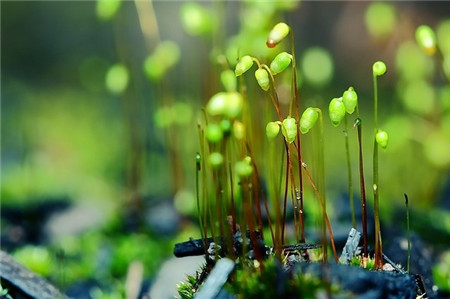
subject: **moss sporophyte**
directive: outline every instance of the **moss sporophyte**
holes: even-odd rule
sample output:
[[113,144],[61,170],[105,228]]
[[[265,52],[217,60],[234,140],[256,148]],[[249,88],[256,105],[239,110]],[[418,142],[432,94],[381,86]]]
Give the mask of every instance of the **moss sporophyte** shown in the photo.
[[[204,117],[198,121],[200,150],[196,157],[196,186],[198,213],[204,252],[212,266],[220,257],[229,257],[237,263],[242,271],[255,271],[262,274],[274,258],[281,264],[293,253],[286,251],[287,242],[294,239],[297,245],[306,243],[305,230],[304,188],[310,188],[319,207],[321,223],[321,250],[320,255],[305,249],[293,254],[300,260],[310,262],[314,257],[328,263],[327,250],[330,243],[334,260],[339,262],[331,225],[327,210],[327,200],[325,192],[324,125],[322,109],[315,107],[308,107],[302,111],[298,92],[294,40],[291,28],[286,23],[278,23],[270,32],[266,43],[269,48],[275,48],[290,34],[291,53],[281,51],[267,64],[261,59],[248,55],[241,56],[234,69],[222,70],[220,79],[225,90],[212,95],[204,110]],[[333,126],[338,128],[343,122],[348,182],[349,203],[351,207],[352,226],[356,229],[349,138],[348,117],[356,111],[354,126],[357,130],[363,248],[363,254],[359,261],[352,259],[352,263],[364,265],[369,261],[368,246],[367,214],[362,141],[362,121],[359,113],[358,96],[354,87],[349,87],[341,94],[330,100],[328,107],[328,115]],[[386,64],[377,60],[372,69],[374,88],[374,133],[373,182],[375,225],[375,251],[374,268],[381,269],[383,258],[379,216],[378,147],[385,149],[388,143],[388,134],[378,127],[378,101],[377,78],[386,72]],[[265,96],[258,100],[274,109],[262,116],[263,122],[252,121],[252,110],[257,109],[249,103],[254,94]],[[302,159],[302,151],[311,149],[301,145],[301,135],[311,134],[313,147],[317,153],[317,158],[310,167]],[[284,80],[289,74],[292,78],[290,99],[281,101],[277,88],[280,80]],[[268,149],[262,166],[258,152],[262,144]],[[292,218],[292,234],[288,235],[288,220]],[[267,137],[262,140],[255,139],[255,132]],[[307,186],[303,185],[303,176],[308,182]],[[315,172],[311,176],[310,168]],[[265,127],[257,127],[260,123]]]

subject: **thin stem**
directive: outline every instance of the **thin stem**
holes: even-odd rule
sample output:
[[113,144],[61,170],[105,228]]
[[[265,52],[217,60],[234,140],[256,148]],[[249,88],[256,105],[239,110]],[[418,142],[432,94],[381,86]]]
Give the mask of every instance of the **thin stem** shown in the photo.
[[[215,220],[218,221],[219,227],[219,241],[221,237],[223,241],[226,237],[224,229],[224,221],[223,212],[222,210],[223,204],[222,187],[220,175],[218,171],[214,170],[213,173],[213,179],[215,183],[216,194],[215,195],[216,202],[215,203]],[[221,244],[222,246],[226,244]],[[217,243],[215,244],[219,244],[221,243]]]
[[230,190],[231,209],[231,214],[232,218],[231,220],[232,224],[232,228],[233,234],[237,232],[236,218],[236,214],[234,198],[234,197],[233,176],[231,164],[231,161],[228,166],[229,166],[229,172]]
[[[374,136],[373,168],[373,182],[374,205],[375,227],[375,267],[378,269],[382,268],[382,244],[380,224],[379,213],[379,182],[378,173],[379,175],[378,166],[378,145]],[[377,80],[377,76],[373,73],[374,99],[374,131],[375,136],[378,130],[378,101]]]
[[[235,232],[233,229],[233,219],[229,220],[230,210],[234,210],[234,207],[230,207],[230,203],[226,200],[233,197],[229,195],[229,190],[227,187],[229,183],[228,178],[228,167],[221,167],[220,172],[220,179],[222,179],[223,183],[221,188],[221,192],[224,199],[222,206],[224,213],[221,215],[224,215],[222,221],[225,222],[225,243],[227,246],[227,251],[233,261],[236,259],[234,249],[234,239],[233,237]],[[231,151],[228,146],[229,140],[227,136],[222,145],[222,151],[225,158],[223,164],[226,165],[228,164],[229,151]],[[234,200],[232,199],[232,205],[234,205]]]
[[359,162],[360,189],[361,195],[361,202],[362,220],[363,238],[363,242],[364,258],[368,258],[368,251],[367,247],[368,247],[367,239],[368,235],[367,230],[367,220],[366,197],[365,187],[364,172],[363,157],[362,140],[362,122],[360,118],[357,118],[354,124],[357,128],[358,136]]
[[276,197],[276,204],[277,206],[276,211],[277,213],[276,218],[278,219],[276,229],[276,233],[278,233],[276,238],[277,242],[277,249],[279,250],[280,256],[281,258],[281,253],[282,249],[284,233],[284,209],[283,211],[283,215],[281,214],[280,207],[281,209],[280,195],[282,191],[283,168],[284,166],[284,159],[285,153],[284,144],[283,142],[283,147],[281,150],[281,156],[279,178],[275,189]]
[[375,133],[378,128],[378,98],[377,81],[377,77],[374,73],[373,75],[373,79],[374,95],[374,123]]
[[[264,207],[266,211],[267,219],[272,240],[274,243],[275,237],[272,226],[270,216],[270,211],[268,206],[267,199],[264,192],[261,192],[261,197],[262,195]],[[259,187],[260,177],[259,172],[257,166],[255,162],[249,146],[247,142],[246,146],[249,153],[250,157],[252,157],[252,164],[255,174],[255,180],[254,184]],[[261,222],[260,229],[261,236],[264,240],[263,236],[262,225],[262,220]],[[260,217],[262,219],[261,214]],[[261,213],[260,210],[259,213]]]
[[289,163],[290,157],[287,143],[285,140],[285,149],[287,154],[286,161],[286,165],[285,184],[284,192],[283,207],[282,227],[281,236],[281,241],[284,245],[285,239],[285,231],[286,221],[287,201],[288,190],[289,178]]
[[197,211],[197,215],[200,228],[201,238],[203,240],[205,240],[205,236],[203,230],[203,224],[201,210],[200,202],[199,181],[199,173],[201,170],[201,157],[200,153],[197,153],[196,158],[196,173],[195,177],[196,187],[196,195]]
[[[202,180],[202,215],[203,219],[202,222],[203,234],[205,246],[205,253],[208,247],[207,241],[208,231],[208,211],[207,213],[208,207],[207,198],[208,198],[207,194],[206,181],[206,176],[205,159],[201,159],[201,168],[203,169],[201,178]],[[205,157],[205,151],[204,132],[199,123],[198,125],[198,130],[200,145],[201,157]],[[214,238],[213,228],[211,228],[212,237]]]
[[284,120],[283,119],[281,115],[280,109],[279,106],[279,101],[274,78],[272,73],[270,69],[267,65],[263,64],[258,66],[261,68],[264,68],[268,73],[270,78],[271,86],[270,90],[271,90],[270,96],[275,109],[280,121]]
[[[254,250],[255,256],[258,262],[262,265],[262,257],[256,236],[255,231],[255,224],[254,226],[251,204],[251,196],[249,196],[250,191],[249,188],[249,183],[248,179],[242,179],[241,182],[241,188],[242,196],[244,207],[244,213],[246,214],[248,226],[249,226],[250,236],[251,243]],[[245,230],[242,232],[245,233]]]
[[305,238],[304,227],[304,203],[303,198],[303,179],[301,157],[301,145],[300,122],[300,106],[298,93],[297,78],[296,58],[295,49],[294,35],[291,29],[290,31],[291,41],[292,69],[292,79],[293,101],[291,101],[290,110],[290,115],[291,113],[292,102],[295,102],[296,119],[297,129],[297,151],[298,161],[299,183],[299,197],[298,195],[299,207],[300,231],[300,239],[302,243],[306,242]]
[[[318,145],[319,143],[318,160],[318,175],[317,175],[320,194],[322,193],[323,203],[326,210],[325,182],[325,178],[324,155],[324,142],[323,137],[324,133],[323,124],[323,117],[322,112],[319,108],[315,108],[319,115],[319,138]],[[327,261],[328,257],[327,247],[326,232],[326,228],[325,217],[323,217],[322,222],[322,234],[323,250],[324,248],[323,255],[323,262]]]
[[312,187],[315,192],[316,196],[318,199],[322,209],[326,224],[327,227],[329,232],[329,235],[332,247],[334,258],[337,264],[339,261],[335,245],[334,238],[334,237],[329,219],[326,210],[325,206],[319,191],[313,181],[309,172],[307,168],[305,167],[304,169],[308,179]]
[[289,147],[289,145],[286,141],[287,152],[288,156],[288,165],[290,173],[291,185],[291,196],[292,204],[294,211],[294,225],[295,235],[297,243],[299,243],[300,242],[299,237],[298,226],[298,222],[296,212],[296,206],[297,208],[295,201],[295,188],[296,190],[295,183],[295,179],[293,171],[292,163],[291,154]]
[[344,138],[345,142],[346,158],[347,162],[348,180],[348,189],[352,221],[352,227],[356,229],[356,221],[354,205],[353,186],[352,177],[352,173],[350,155],[349,145],[348,130],[348,126],[347,115],[345,115],[344,120]]
[[407,255],[407,271],[409,274],[410,270],[410,266],[411,248],[410,227],[409,210],[409,203],[407,194],[405,192],[404,197],[405,197],[406,213],[407,231],[407,240],[408,244]]
[[374,182],[373,186],[374,202],[374,206],[375,228],[375,266],[377,269],[382,268],[382,245],[380,225],[379,212],[379,201],[378,178],[378,146],[376,140],[374,140],[373,168],[373,178]]

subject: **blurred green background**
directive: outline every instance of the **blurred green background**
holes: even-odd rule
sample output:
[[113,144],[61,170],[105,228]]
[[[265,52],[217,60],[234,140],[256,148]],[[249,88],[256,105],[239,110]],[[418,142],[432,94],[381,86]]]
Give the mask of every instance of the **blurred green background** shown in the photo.
[[[389,147],[380,153],[380,175],[382,219],[387,227],[403,215],[403,192],[409,195],[412,211],[412,227],[432,245],[448,248],[450,230],[450,4],[446,2],[351,2],[244,1],[240,2],[130,1],[27,2],[1,1],[1,166],[2,246],[34,270],[48,277],[64,290],[89,278],[96,278],[94,297],[103,294],[123,293],[123,280],[129,264],[135,260],[143,261],[146,277],[153,278],[163,259],[170,256],[175,242],[198,236],[195,217],[195,154],[199,149],[197,123],[209,98],[221,89],[219,76],[221,71],[233,67],[239,57],[249,54],[267,62],[282,49],[270,50],[264,46],[268,31],[278,22],[284,20],[292,27],[295,35],[302,109],[311,105],[322,107],[326,111],[329,101],[352,85],[357,90],[365,127],[370,128],[372,119],[372,63],[378,59],[386,62],[389,72],[379,80],[380,126],[390,133]],[[335,128],[325,121],[325,161],[328,198],[345,198],[347,190],[344,142],[341,128]],[[429,56],[416,44],[415,29],[425,23],[435,30],[440,51]],[[258,162],[264,164],[264,119],[255,119],[254,133]],[[369,129],[364,137],[367,179],[371,181],[372,134]],[[258,116],[258,101],[269,101],[261,92],[257,92],[253,82],[248,91],[254,95],[254,114]],[[339,215],[345,199],[331,204],[331,215]],[[356,173],[356,137],[350,143]],[[280,83],[279,92],[289,94],[289,87]],[[448,274],[437,271],[444,281]]]

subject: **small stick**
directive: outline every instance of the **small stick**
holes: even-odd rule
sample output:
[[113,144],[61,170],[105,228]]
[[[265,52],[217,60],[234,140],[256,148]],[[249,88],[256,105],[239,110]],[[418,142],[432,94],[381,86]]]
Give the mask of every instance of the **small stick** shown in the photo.
[[408,244],[407,259],[407,271],[409,274],[410,270],[410,264],[411,248],[410,229],[409,210],[409,203],[407,194],[405,192],[404,196],[405,198],[406,212],[407,230],[407,240]]

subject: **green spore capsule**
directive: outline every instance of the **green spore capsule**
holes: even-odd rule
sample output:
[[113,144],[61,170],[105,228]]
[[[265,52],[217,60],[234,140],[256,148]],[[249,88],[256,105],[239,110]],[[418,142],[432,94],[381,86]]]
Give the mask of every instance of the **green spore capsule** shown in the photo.
[[265,69],[259,68],[261,69],[256,70],[255,75],[255,77],[258,83],[263,90],[266,91],[270,88],[269,74],[268,73]]
[[349,87],[349,89],[344,92],[342,97],[346,110],[347,113],[352,114],[354,111],[357,105],[358,101],[358,97],[353,87]]
[[232,124],[230,120],[226,119],[222,119],[220,122],[220,127],[222,131],[225,135],[227,135],[231,132],[232,128]]
[[280,73],[286,69],[291,63],[292,59],[292,55],[286,52],[280,52],[274,59],[271,63],[270,65],[270,69],[273,75]]
[[196,158],[196,167],[199,172],[201,169],[201,156],[199,152],[197,152],[196,155],[195,160]]
[[235,163],[235,173],[241,178],[245,178],[249,177],[252,173],[253,172],[253,168],[251,165],[251,158],[247,156],[244,159]]
[[214,19],[212,13],[207,9],[201,5],[193,2],[186,2],[182,6],[180,12],[181,23],[187,33],[193,36],[206,36],[212,32],[216,25],[216,19]]
[[225,92],[219,92],[212,96],[208,103],[206,107],[206,110],[211,116],[222,115],[224,114],[226,109],[227,109],[227,101],[228,103],[227,97],[227,93]]
[[285,23],[281,22],[277,24],[276,24],[270,32],[268,38],[266,42],[267,47],[272,48],[273,48],[283,40],[288,34],[290,30],[289,26]]
[[341,98],[333,98],[330,103],[329,106],[329,116],[332,123],[335,127],[339,126],[340,122],[344,119],[346,111],[346,107],[343,101],[341,96]]
[[105,82],[107,89],[111,92],[115,94],[122,94],[126,89],[128,85],[129,81],[129,72],[127,68],[123,65],[121,64],[115,64],[109,68],[106,75]]
[[388,148],[387,147],[389,138],[387,132],[383,130],[378,130],[378,132],[376,134],[376,141],[378,145],[384,149]]
[[235,120],[233,124],[233,133],[234,137],[238,140],[242,140],[245,136],[245,127],[242,122]]
[[381,76],[385,74],[387,70],[387,68],[384,62],[380,61],[376,61],[373,65],[373,74],[376,76]]
[[212,153],[211,153],[208,159],[209,164],[215,169],[216,169],[220,168],[223,164],[224,159],[222,154],[218,152],[214,152]]
[[241,75],[251,68],[253,64],[253,60],[251,56],[246,55],[241,58],[237,64],[235,70],[235,76],[239,76]]
[[231,92],[236,91],[237,86],[237,82],[236,77],[233,71],[228,69],[221,72],[220,77],[221,82],[224,87],[226,91]]
[[217,124],[210,124],[206,127],[205,131],[206,139],[211,143],[216,143],[220,141],[223,137],[223,133],[219,125]]
[[269,139],[273,139],[277,137],[279,133],[280,129],[280,127],[278,123],[276,122],[269,122],[266,126],[266,135]]
[[292,143],[295,139],[297,135],[297,130],[296,123],[295,119],[291,117],[287,117],[287,118],[283,120],[282,125],[282,133],[288,142],[288,143]]
[[300,130],[302,134],[304,134],[308,133],[311,128],[315,125],[319,116],[319,113],[316,108],[308,107],[303,113],[300,119]]
[[436,50],[436,44],[437,44],[436,40],[436,35],[432,28],[426,25],[421,25],[416,29],[415,36],[416,40],[419,45],[424,51],[426,54],[431,55],[435,54]]
[[224,113],[227,117],[232,118],[236,118],[241,113],[243,106],[243,100],[241,94],[237,92],[228,92],[226,98],[226,105]]

